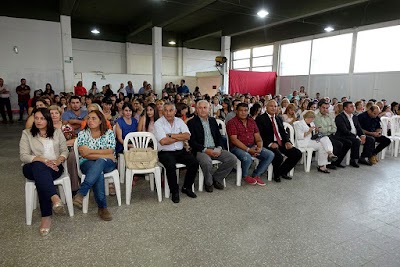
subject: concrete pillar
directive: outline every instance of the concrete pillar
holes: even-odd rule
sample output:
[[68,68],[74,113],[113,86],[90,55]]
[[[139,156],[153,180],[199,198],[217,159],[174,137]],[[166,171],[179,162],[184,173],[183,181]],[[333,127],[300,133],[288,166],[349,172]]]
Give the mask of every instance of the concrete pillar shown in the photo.
[[152,30],[152,52],[153,58],[152,56],[153,64],[153,84],[152,88],[156,93],[160,93],[163,88],[162,83],[162,28],[160,27],[153,27]]
[[177,67],[177,76],[183,76],[183,47],[179,47],[177,48],[178,50]]
[[61,15],[60,18],[61,31],[62,47],[63,62],[64,86],[64,90],[67,92],[73,92],[74,82],[74,75],[73,60],[72,47],[71,24],[71,20],[70,16]]
[[133,74],[132,66],[133,56],[131,52],[130,53],[131,48],[131,44],[128,42],[126,42],[126,73],[129,74]]
[[222,88],[221,88],[223,93],[229,93],[229,68],[230,64],[231,46],[231,37],[229,36],[222,36],[221,41],[221,56],[225,57],[227,58],[227,62],[225,64],[223,68],[223,73]]

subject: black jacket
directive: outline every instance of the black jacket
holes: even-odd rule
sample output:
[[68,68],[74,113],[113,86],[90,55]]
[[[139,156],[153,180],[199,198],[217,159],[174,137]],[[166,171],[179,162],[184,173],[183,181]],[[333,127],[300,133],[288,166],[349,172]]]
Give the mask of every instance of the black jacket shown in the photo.
[[[199,116],[195,115],[191,120],[189,120],[187,124],[190,131],[191,135],[189,142],[190,147],[192,148],[192,152],[195,156],[197,152],[202,152],[205,147],[204,146],[205,137],[204,133],[204,129],[201,121]],[[220,146],[223,147],[222,137],[221,136],[218,124],[217,125],[216,119],[212,117],[208,117],[208,121],[210,126],[211,133],[213,137],[214,141],[216,147]]]
[[[273,142],[277,143],[274,139],[274,133],[271,120],[270,119],[268,113],[264,113],[264,114],[257,116],[256,121],[258,127],[263,141],[263,145],[266,149]],[[275,116],[276,123],[277,123],[276,127],[278,128],[278,131],[282,139],[282,143],[283,145],[288,142],[290,142],[290,138],[284,128],[282,119],[278,116]]]
[[[343,112],[336,116],[335,121],[337,129],[336,134],[337,136],[342,137],[355,137],[355,136],[351,131],[351,126],[349,121],[346,115],[343,110]],[[355,127],[356,128],[357,136],[360,136],[364,134],[362,130],[361,126],[356,115],[353,115],[352,119]]]

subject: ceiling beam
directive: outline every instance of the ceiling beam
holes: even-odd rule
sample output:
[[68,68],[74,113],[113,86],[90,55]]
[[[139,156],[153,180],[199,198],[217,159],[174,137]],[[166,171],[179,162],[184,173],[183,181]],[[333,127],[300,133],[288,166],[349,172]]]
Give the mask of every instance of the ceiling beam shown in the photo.
[[60,14],[71,16],[77,8],[79,4],[79,0],[59,0],[59,8]]
[[[165,6],[156,7],[154,3],[151,14],[152,14],[152,19],[141,25],[136,27],[127,34],[127,38],[132,37],[141,32],[149,28],[152,28],[153,26],[164,27],[180,20],[200,10],[205,8],[210,5],[218,1],[219,0],[205,0],[199,5],[190,6],[184,11],[176,15],[170,16],[172,15],[166,11]],[[168,1],[165,2],[168,3]]]
[[285,19],[281,19],[273,18],[273,16],[269,17],[267,22],[262,23],[258,18],[252,20],[247,16],[230,15],[221,19],[218,23],[213,22],[202,25],[192,30],[184,36],[184,41],[191,41],[203,38],[213,32],[220,30],[222,30],[222,35],[227,36],[235,36],[283,24],[291,22],[296,21],[317,15],[352,6],[362,4],[371,0],[356,0],[348,3],[340,4],[333,6],[320,9],[316,11],[306,13]]

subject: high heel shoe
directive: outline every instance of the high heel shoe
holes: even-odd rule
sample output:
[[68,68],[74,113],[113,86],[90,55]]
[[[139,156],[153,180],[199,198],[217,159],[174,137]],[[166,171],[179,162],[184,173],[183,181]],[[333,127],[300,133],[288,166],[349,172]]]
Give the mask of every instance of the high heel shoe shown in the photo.
[[336,155],[332,154],[328,156],[328,160],[329,162],[333,162],[337,161],[338,157]]
[[43,237],[47,236],[50,232],[50,228],[40,228],[39,231],[40,235]]
[[321,169],[321,167],[317,167],[318,172],[328,173],[329,175],[330,171],[327,169]]
[[64,207],[64,203],[63,205],[62,201],[60,201],[58,202],[52,206],[52,208],[55,214],[64,214],[65,212]]

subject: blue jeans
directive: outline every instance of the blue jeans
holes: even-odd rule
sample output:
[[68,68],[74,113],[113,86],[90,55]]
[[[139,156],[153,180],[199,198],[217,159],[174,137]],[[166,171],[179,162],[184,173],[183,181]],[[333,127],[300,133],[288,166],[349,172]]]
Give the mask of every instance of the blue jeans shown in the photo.
[[[261,152],[259,156],[255,158],[259,159],[259,163],[257,167],[253,172],[252,177],[261,176],[267,169],[269,165],[272,161],[274,158],[274,154],[272,151],[268,150],[263,147]],[[239,148],[235,147],[230,151],[241,161],[242,173],[242,178],[248,176],[248,172],[251,165],[253,161],[252,158],[251,154]]]
[[88,160],[82,163],[80,166],[82,173],[85,174],[85,179],[81,185],[81,187],[78,192],[82,195],[86,196],[92,186],[93,189],[95,200],[99,208],[107,208],[106,198],[105,193],[104,174],[113,171],[116,167],[116,163],[110,159],[101,158],[96,160]]

